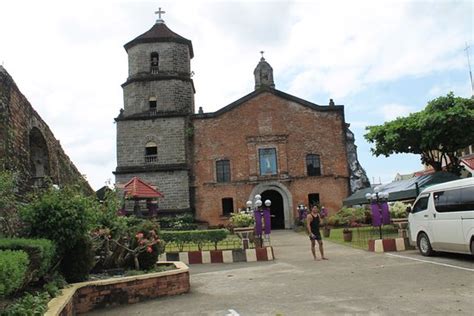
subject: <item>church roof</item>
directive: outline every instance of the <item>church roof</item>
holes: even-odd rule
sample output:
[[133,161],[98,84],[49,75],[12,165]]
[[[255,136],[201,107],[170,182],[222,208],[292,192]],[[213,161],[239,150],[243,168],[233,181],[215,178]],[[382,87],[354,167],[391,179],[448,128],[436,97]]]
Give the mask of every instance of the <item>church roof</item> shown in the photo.
[[127,198],[152,198],[163,197],[163,194],[158,191],[153,187],[137,177],[133,177],[129,182],[124,185],[124,191]]
[[232,110],[233,109],[250,100],[262,93],[267,92],[272,94],[276,96],[299,104],[317,111],[344,111],[344,105],[339,105],[329,106],[325,105],[323,106],[315,104],[292,95],[286,93],[276,89],[265,86],[263,86],[239,99],[215,112],[205,113],[199,114],[195,114],[194,117],[199,118],[210,118],[218,116]]
[[124,47],[127,51],[132,47],[138,44],[144,43],[167,42],[173,42],[180,43],[188,45],[190,53],[190,57],[193,58],[194,56],[193,49],[191,41],[175,33],[168,28],[165,23],[155,23],[151,29],[137,37],[131,41],[125,44]]

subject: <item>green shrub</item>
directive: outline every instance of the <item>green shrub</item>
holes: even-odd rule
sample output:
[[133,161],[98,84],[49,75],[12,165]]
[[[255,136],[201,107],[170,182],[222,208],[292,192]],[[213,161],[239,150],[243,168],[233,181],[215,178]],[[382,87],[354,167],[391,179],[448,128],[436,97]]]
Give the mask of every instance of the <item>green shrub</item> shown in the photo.
[[34,294],[27,293],[13,304],[7,307],[7,309],[0,315],[5,316],[30,316],[43,315],[47,310],[47,305],[51,297],[47,292],[42,292]]
[[26,282],[43,277],[51,268],[54,262],[55,256],[55,251],[56,247],[52,241],[45,239],[8,238],[0,239],[0,250],[23,250],[28,254],[30,265],[29,263],[28,272],[26,278]]
[[254,216],[251,214],[240,212],[238,213],[232,213],[231,215],[230,222],[233,227],[246,227],[253,226],[255,222]]
[[217,243],[225,239],[229,233],[227,229],[215,229],[213,230],[204,230],[182,231],[161,231],[161,239],[168,243],[171,242],[175,243],[180,251],[182,251],[186,243],[192,243],[197,245],[200,250],[202,249],[202,245],[207,242],[213,243],[217,251]]
[[75,242],[75,243],[71,248],[67,249],[61,262],[61,271],[65,278],[69,282],[78,282],[87,280],[90,272],[94,265],[94,253],[92,248],[92,244],[91,240],[87,237],[83,237]]
[[0,236],[2,235],[8,237],[15,237],[21,233],[21,223],[19,213],[20,202],[18,201],[18,197],[15,193],[18,186],[18,177],[14,172],[7,170],[0,170]]
[[328,225],[335,226],[343,226],[348,227],[355,224],[361,224],[366,222],[367,213],[364,208],[353,208],[343,207],[335,214],[329,217],[327,221]]
[[390,212],[391,218],[405,218],[407,217],[407,213],[406,210],[407,206],[405,203],[397,201],[388,207]]
[[29,262],[27,253],[23,251],[1,250],[0,253],[0,297],[8,295],[16,291],[23,285],[25,276],[27,271]]
[[61,256],[86,235],[96,219],[98,203],[94,199],[84,196],[73,188],[66,188],[59,190],[50,188],[37,197],[22,210],[21,215],[28,227],[28,232],[30,236],[49,239],[55,242],[58,248],[58,254]]
[[192,230],[197,229],[197,225],[194,221],[194,217],[193,215],[189,213],[184,213],[186,214],[181,214],[174,216],[165,216],[161,217],[158,219],[160,226],[160,228],[164,229],[173,230]]

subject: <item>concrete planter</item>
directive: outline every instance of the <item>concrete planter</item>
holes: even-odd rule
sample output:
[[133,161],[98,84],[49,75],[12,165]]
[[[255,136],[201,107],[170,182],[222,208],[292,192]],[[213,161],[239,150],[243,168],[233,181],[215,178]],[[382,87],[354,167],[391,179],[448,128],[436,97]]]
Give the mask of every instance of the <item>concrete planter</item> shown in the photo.
[[368,250],[370,251],[382,253],[385,252],[395,252],[407,250],[415,248],[410,246],[408,238],[386,238],[388,239],[383,239],[369,240],[368,245]]
[[352,231],[350,230],[346,230],[348,231],[343,231],[343,240],[346,242],[351,242],[352,240]]
[[44,314],[47,316],[69,316],[89,312],[95,309],[105,308],[118,305],[135,303],[149,299],[160,297],[186,293],[190,290],[189,269],[183,262],[160,262],[157,263],[174,264],[176,268],[175,270],[124,277],[92,281],[71,284],[70,286],[62,290],[62,294],[52,300],[48,304],[48,311]]

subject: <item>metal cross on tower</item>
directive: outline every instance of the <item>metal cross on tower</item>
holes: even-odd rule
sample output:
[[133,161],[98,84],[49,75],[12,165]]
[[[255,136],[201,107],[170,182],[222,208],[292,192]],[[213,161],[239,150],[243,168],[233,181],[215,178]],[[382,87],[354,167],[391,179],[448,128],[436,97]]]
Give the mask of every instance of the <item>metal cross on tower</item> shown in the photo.
[[167,12],[161,10],[161,8],[160,6],[158,11],[155,11],[155,14],[158,14],[158,20],[157,18],[156,23],[164,23],[164,21],[161,17],[162,13],[163,14]]
[[263,53],[264,55],[264,51],[260,51],[261,55],[262,55],[261,60],[264,60]]

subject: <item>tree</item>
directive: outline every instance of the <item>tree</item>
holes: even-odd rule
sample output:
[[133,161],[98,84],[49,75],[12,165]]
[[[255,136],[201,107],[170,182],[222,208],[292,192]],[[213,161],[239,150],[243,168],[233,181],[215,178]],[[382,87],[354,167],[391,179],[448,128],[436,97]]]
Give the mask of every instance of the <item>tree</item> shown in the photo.
[[474,100],[455,96],[451,91],[445,96],[439,97],[429,102],[424,110],[411,114],[407,117],[400,117],[392,121],[386,122],[382,125],[369,126],[365,128],[370,132],[364,135],[368,142],[375,144],[375,148],[370,149],[375,156],[383,155],[387,157],[395,153],[411,153],[421,155],[422,163],[432,166],[435,171],[441,171],[445,165],[445,169],[458,175],[462,168],[456,152],[474,143]]

